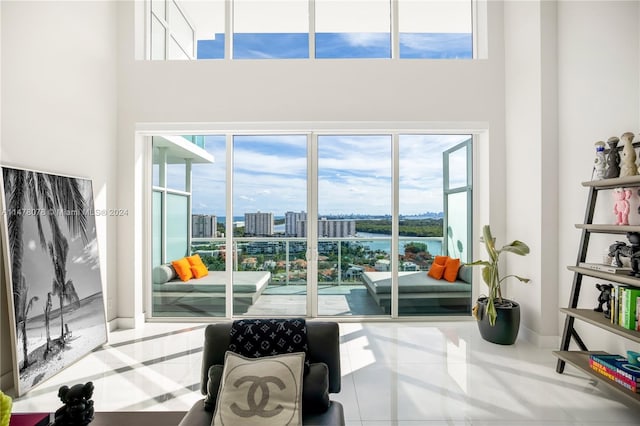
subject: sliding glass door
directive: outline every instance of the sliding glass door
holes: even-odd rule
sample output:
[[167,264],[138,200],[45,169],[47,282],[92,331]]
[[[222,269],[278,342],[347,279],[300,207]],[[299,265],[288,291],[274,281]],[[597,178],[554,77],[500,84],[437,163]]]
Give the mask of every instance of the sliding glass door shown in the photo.
[[235,256],[233,274],[233,313],[252,316],[305,316],[307,311],[307,234],[306,230],[307,206],[307,135],[233,135],[233,244]]
[[392,148],[392,135],[319,135],[317,139],[318,153],[318,219],[317,223],[318,269],[318,314],[332,316],[355,315],[361,316],[390,314],[387,308],[391,292],[373,286],[368,275],[375,271],[381,270],[390,275],[392,200],[391,194]]
[[[431,283],[426,276],[436,255],[447,255],[469,262],[471,234],[472,147],[470,135],[410,134],[397,132],[375,133],[335,133],[310,131],[306,133],[228,133],[210,136],[165,136],[153,138],[153,155],[150,230],[152,315],[156,317],[208,317],[225,316],[276,317],[289,316],[316,317],[390,317],[469,314],[467,307],[471,297],[470,283]],[[182,279],[172,269],[173,261],[198,255],[207,269],[207,276]]]

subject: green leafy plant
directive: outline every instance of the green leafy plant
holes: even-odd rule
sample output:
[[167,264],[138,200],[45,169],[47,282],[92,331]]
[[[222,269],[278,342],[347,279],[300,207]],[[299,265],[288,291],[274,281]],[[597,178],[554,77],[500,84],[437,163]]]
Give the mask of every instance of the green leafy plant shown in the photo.
[[[529,279],[512,274],[501,277],[499,270],[499,262],[500,256],[503,252],[512,253],[522,256],[527,255],[530,251],[528,246],[523,241],[515,240],[499,249],[496,249],[495,242],[495,238],[492,236],[489,224],[483,227],[483,234],[480,241],[484,243],[487,252],[489,256],[489,260],[477,260],[468,264],[471,266],[483,266],[482,275],[484,281],[489,289],[489,294],[487,298],[486,314],[488,315],[491,326],[495,325],[497,314],[495,304],[497,300],[501,305],[503,302],[501,287],[502,282],[508,278],[513,277],[524,283],[529,283]],[[474,309],[474,315],[477,305]]]
[[0,391],[0,426],[8,426],[11,415],[12,399],[7,395]]

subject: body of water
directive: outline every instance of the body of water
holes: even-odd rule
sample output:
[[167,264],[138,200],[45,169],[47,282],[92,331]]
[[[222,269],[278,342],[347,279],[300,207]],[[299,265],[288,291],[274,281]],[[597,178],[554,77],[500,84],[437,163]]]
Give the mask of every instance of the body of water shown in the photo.
[[[366,244],[371,250],[380,250],[390,253],[391,236],[389,235],[372,233],[360,232],[357,239],[362,240],[368,238],[387,238],[387,240],[376,240],[364,241],[363,244]],[[413,239],[403,240],[401,235],[401,240],[399,243],[399,253],[404,254],[405,245],[411,242],[416,242],[425,243],[430,254],[434,256],[442,254],[442,244],[440,239],[430,239],[426,240],[427,237],[413,237]]]

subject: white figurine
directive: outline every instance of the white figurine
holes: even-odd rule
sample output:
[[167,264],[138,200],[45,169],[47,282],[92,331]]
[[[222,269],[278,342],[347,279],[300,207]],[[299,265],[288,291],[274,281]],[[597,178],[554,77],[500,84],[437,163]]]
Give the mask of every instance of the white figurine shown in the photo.
[[638,169],[635,163],[637,156],[634,148],[632,142],[634,134],[630,132],[626,132],[620,138],[623,143],[623,148],[621,154],[621,164],[620,177],[633,176],[638,174]]
[[604,141],[598,141],[594,144],[596,148],[596,154],[594,163],[595,163],[594,167],[595,173],[594,180],[600,180],[604,179],[605,174],[606,162],[604,153],[605,145]]

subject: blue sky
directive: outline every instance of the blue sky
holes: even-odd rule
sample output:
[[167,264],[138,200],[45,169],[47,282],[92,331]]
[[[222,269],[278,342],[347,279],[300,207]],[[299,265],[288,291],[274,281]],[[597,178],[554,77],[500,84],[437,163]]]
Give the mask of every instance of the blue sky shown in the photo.
[[[318,135],[318,202],[320,214],[391,214],[391,135]],[[256,211],[271,212],[279,216],[288,211],[307,211],[307,162],[306,135],[256,135],[252,136],[235,136],[234,141],[234,216]],[[442,210],[442,151],[468,139],[470,135],[400,135],[400,213],[406,215]],[[225,138],[221,135],[205,137],[207,150],[215,156],[215,164],[194,164],[193,169],[193,212],[224,216],[226,168]],[[168,171],[170,185],[179,189],[184,174],[174,167]],[[453,159],[453,170],[465,170],[464,158],[458,156]]]
[[[234,59],[297,59],[309,57],[309,39],[307,33],[235,33],[233,42]],[[391,58],[391,40],[390,33],[316,33],[316,58]],[[439,59],[472,59],[472,33],[400,33],[400,58]],[[198,40],[198,59],[220,59],[224,57],[224,34],[217,34],[214,40]]]

